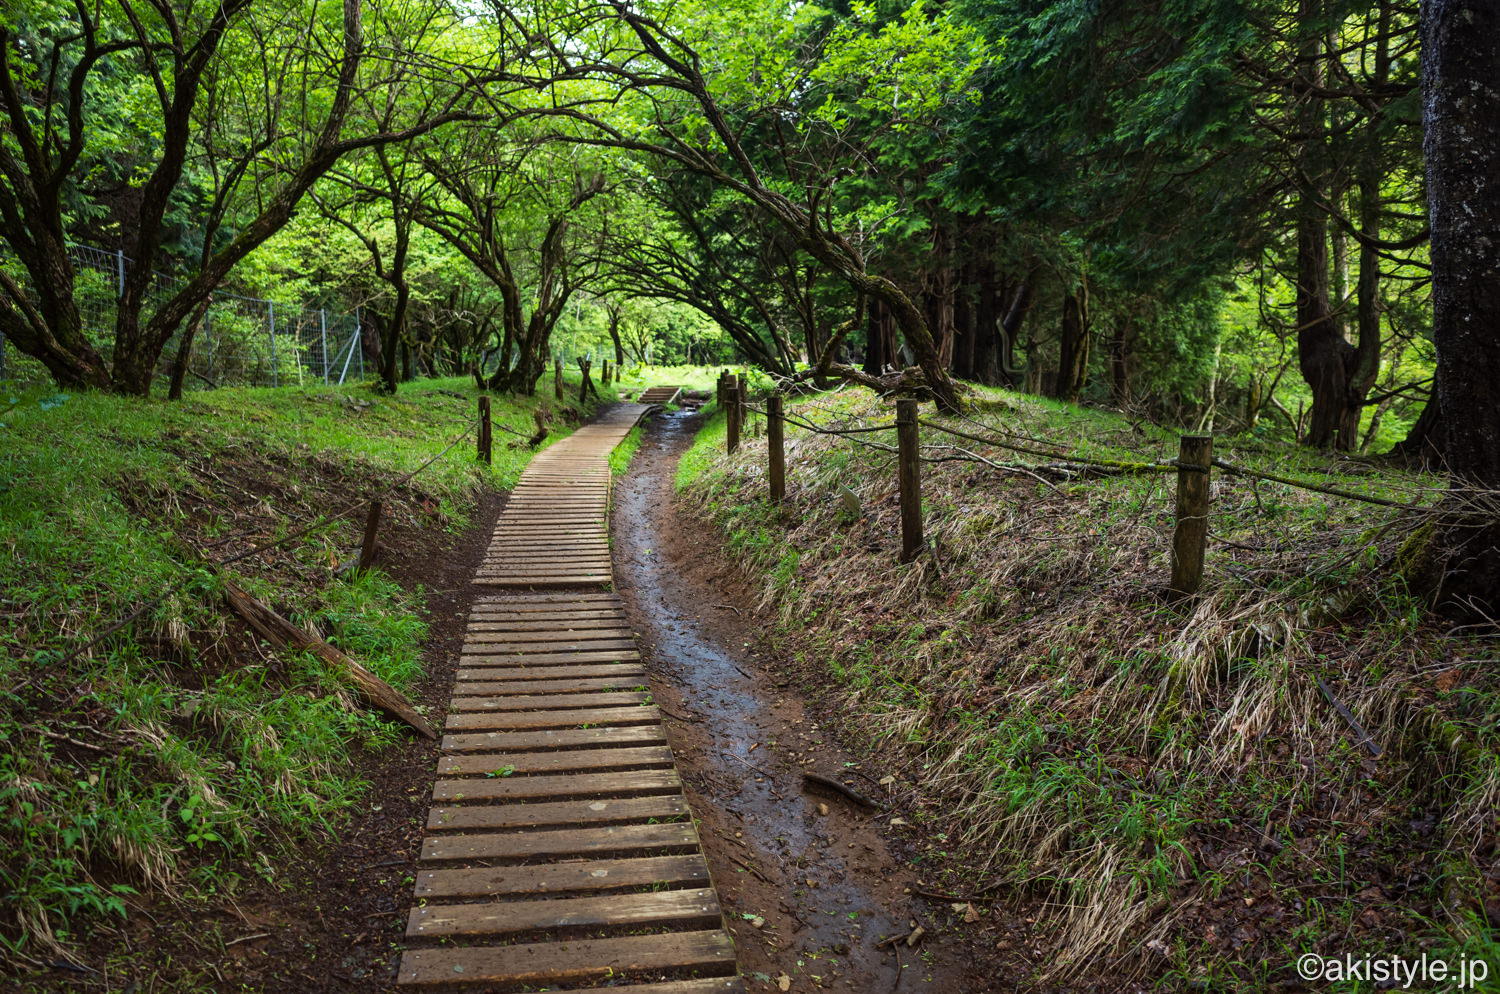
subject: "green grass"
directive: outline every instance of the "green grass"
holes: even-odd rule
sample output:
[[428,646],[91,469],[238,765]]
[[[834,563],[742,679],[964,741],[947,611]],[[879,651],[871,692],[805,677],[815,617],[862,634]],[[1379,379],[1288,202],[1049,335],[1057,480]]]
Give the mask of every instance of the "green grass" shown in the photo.
[[613,475],[620,476],[626,472],[641,444],[644,431],[644,427],[638,424],[633,428],[616,448],[610,453],[609,464]]
[[[399,546],[442,543],[465,526],[481,490],[510,487],[533,454],[515,435],[496,429],[492,469],[477,463],[472,435],[441,454],[477,415],[473,381],[452,379],[406,383],[394,398],[357,388],[228,389],[191,394],[181,404],[39,391],[0,400],[0,620],[0,811],[0,960],[71,946],[97,917],[121,917],[129,893],[150,889],[172,894],[206,871],[223,891],[245,874],[274,875],[280,848],[323,835],[338,824],[366,786],[353,771],[357,750],[382,748],[404,733],[352,702],[346,690],[313,657],[264,650],[223,609],[220,580],[207,561],[280,538],[346,504],[384,496],[383,541]],[[423,590],[404,588],[378,567],[352,581],[334,573],[358,546],[364,508],[270,553],[228,567],[237,582],[300,623],[311,626],[400,690],[422,680]],[[549,377],[535,399],[492,397],[494,421],[529,436],[534,405],[550,412],[549,445],[571,432],[564,403],[552,402]],[[142,606],[140,618],[77,656],[71,652]],[[388,493],[389,485],[435,456],[420,476]]]

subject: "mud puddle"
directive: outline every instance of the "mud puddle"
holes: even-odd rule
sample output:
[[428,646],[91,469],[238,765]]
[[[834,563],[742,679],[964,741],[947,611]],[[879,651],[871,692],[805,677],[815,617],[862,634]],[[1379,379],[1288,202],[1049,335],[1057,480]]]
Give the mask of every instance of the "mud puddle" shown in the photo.
[[[778,686],[776,666],[753,613],[751,591],[723,558],[711,531],[674,507],[673,479],[678,458],[690,443],[700,417],[689,410],[653,416],[629,474],[616,485],[612,525],[616,580],[651,671],[653,692],[667,714],[667,729],[736,944],[742,971],[751,991],[838,989],[860,991],[981,991],[999,989],[971,973],[961,943],[942,935],[912,892],[920,888],[914,873],[892,853],[880,829],[893,812],[869,810],[821,787],[804,783],[804,771],[836,779],[868,798],[881,797],[877,770],[867,774],[824,737],[793,686]],[[925,936],[909,946],[902,940],[920,924]]]

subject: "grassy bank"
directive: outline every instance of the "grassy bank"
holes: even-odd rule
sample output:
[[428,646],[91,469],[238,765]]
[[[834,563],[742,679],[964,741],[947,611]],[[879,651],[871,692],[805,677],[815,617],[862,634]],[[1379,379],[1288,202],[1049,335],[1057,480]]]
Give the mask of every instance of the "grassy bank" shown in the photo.
[[[901,770],[937,890],[1002,894],[1032,922],[1014,944],[1016,967],[1041,984],[1136,977],[1172,988],[1263,989],[1288,983],[1297,953],[1465,951],[1490,957],[1495,981],[1500,894],[1496,846],[1500,791],[1500,687],[1491,640],[1428,617],[1397,575],[1408,521],[1400,513],[1263,481],[1216,475],[1204,596],[1183,606],[1166,600],[1175,474],[1090,477],[1066,460],[1025,455],[924,429],[923,502],[931,550],[901,566],[895,455],[859,442],[895,445],[894,430],[839,438],[788,427],[788,506],[777,511],[764,499],[764,439],[750,438],[734,458],[723,457],[723,418],[712,419],[679,466],[678,486],[713,521],[779,621],[778,639],[844,720],[846,734]],[[969,418],[938,419],[960,431],[1106,460],[1160,462],[1176,456],[1176,435],[1117,415],[982,390]],[[1215,455],[1243,467],[1305,477],[1376,496],[1423,503],[1440,480],[1243,439],[1217,438]],[[892,404],[849,390],[789,402],[788,410],[825,426],[891,424]],[[1375,757],[1338,708],[1346,708],[1382,751]]]
[[[403,733],[366,712],[312,657],[270,651],[222,607],[223,575],[330,639],[400,690],[423,678],[423,590],[404,587],[380,567],[353,580],[344,569],[358,547],[366,500],[384,499],[383,545],[393,549],[436,549],[464,527],[482,489],[510,488],[532,453],[514,433],[531,435],[533,404],[548,412],[553,442],[588,413],[552,401],[549,382],[534,400],[494,397],[494,468],[477,465],[470,426],[478,397],[471,380],[408,383],[394,398],[359,388],[229,389],[193,394],[181,404],[49,393],[9,397],[0,408],[0,567],[0,775],[0,958],[19,966],[67,953],[85,933],[131,912],[137,894],[231,893],[246,874],[273,878],[284,847],[328,833],[365,788],[348,764],[354,750],[379,748]],[[219,571],[210,564],[286,538],[354,503],[356,512]],[[141,614],[112,634],[114,623]]]

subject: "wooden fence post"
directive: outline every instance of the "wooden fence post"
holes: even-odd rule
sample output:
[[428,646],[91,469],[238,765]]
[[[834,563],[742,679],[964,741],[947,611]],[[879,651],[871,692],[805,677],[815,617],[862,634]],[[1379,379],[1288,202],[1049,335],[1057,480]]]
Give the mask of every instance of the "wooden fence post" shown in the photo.
[[477,458],[489,466],[492,461],[492,436],[491,405],[490,396],[482,396],[478,398],[479,428],[477,435]]
[[778,502],[783,501],[785,494],[785,469],[783,411],[784,398],[780,393],[776,393],[767,398],[767,427],[769,462],[769,483],[771,500]]
[[563,364],[561,360],[555,360],[554,371],[555,382],[554,380],[555,399],[560,400],[564,399],[563,373]]
[[741,409],[738,402],[738,385],[735,377],[731,375],[726,378],[725,384],[726,406],[726,453],[733,454],[739,447]]
[[724,404],[725,382],[725,375],[722,370],[717,378],[715,400],[718,407],[722,410]]
[[356,575],[363,573],[372,566],[376,549],[376,540],[382,509],[382,501],[373,499],[370,504],[364,531],[360,555],[356,571]]
[[1168,595],[1174,599],[1196,594],[1201,586],[1210,499],[1210,467],[1212,455],[1212,435],[1183,435],[1180,439],[1176,504],[1176,522],[1172,545],[1172,571]]
[[608,386],[610,382],[610,363],[608,357],[602,360],[600,379],[602,385]]
[[898,447],[899,487],[902,533],[901,563],[908,563],[914,559],[923,545],[923,528],[919,455],[918,412],[918,401],[914,399],[898,399],[896,419]]

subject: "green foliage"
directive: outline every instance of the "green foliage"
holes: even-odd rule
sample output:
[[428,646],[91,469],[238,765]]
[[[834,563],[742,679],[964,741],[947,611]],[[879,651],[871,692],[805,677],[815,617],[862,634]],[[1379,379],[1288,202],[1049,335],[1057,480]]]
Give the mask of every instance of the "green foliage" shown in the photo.
[[[401,732],[352,700],[339,680],[313,655],[265,652],[227,630],[220,583],[205,561],[287,533],[416,469],[463,432],[475,409],[473,382],[448,380],[386,399],[356,388],[218,390],[177,404],[146,403],[103,395],[24,394],[14,398],[0,428],[0,541],[15,553],[0,560],[0,682],[9,689],[0,699],[0,841],[8,855],[0,869],[0,939],[21,952],[81,939],[92,917],[125,915],[124,897],[148,886],[173,892],[194,869],[221,864],[220,886],[232,888],[231,866],[274,877],[279,847],[327,836],[363,792],[355,751],[389,746]],[[332,572],[359,542],[358,512],[267,556],[230,566],[241,585],[320,633],[400,690],[423,679],[423,590],[403,587],[378,568],[347,581]],[[395,494],[387,496],[387,529],[409,522],[430,533],[461,528],[480,488],[513,483],[532,453],[498,444],[492,470],[476,464],[471,434]],[[494,418],[530,432],[530,406],[518,399],[493,397]],[[76,656],[69,654],[139,606],[141,618]],[[559,411],[549,427],[554,441],[570,431]]]

